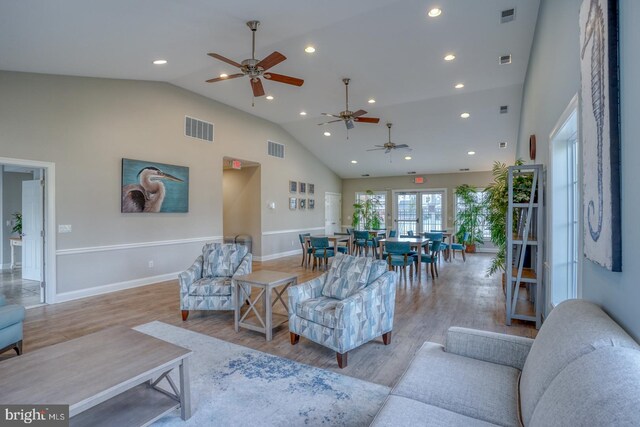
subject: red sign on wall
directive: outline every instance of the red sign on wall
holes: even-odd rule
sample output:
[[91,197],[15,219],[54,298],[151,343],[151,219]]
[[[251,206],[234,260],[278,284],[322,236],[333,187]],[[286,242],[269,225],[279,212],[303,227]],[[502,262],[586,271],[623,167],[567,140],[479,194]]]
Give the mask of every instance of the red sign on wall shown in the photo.
[[424,182],[424,177],[414,177],[414,183],[417,184],[423,184]]
[[231,165],[232,169],[235,169],[240,170],[241,168],[241,161],[239,160],[232,160]]

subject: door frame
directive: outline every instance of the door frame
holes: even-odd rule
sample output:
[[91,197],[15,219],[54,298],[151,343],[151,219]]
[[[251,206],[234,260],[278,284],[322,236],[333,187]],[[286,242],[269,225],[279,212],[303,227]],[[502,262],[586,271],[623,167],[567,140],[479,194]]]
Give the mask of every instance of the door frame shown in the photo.
[[[391,211],[391,220],[395,229],[397,222],[397,193],[418,193],[416,194],[431,192],[443,192],[443,209],[442,213],[443,217],[443,229],[449,229],[447,216],[448,210],[448,188],[424,188],[418,189],[412,188],[414,189],[396,189],[392,190]],[[417,209],[420,209],[417,213],[420,224],[420,228],[422,226],[421,221],[421,200],[418,196],[416,205]]]
[[[558,119],[555,125],[549,135],[548,150],[549,158],[547,170],[547,188],[552,190],[554,185],[554,178],[553,167],[555,158],[554,153],[554,140],[558,137],[560,132],[574,113],[576,114],[577,172],[578,186],[578,202],[576,207],[581,213],[582,209],[582,153],[580,113],[580,106],[578,94],[576,93]],[[552,193],[547,194],[547,210],[546,212],[547,224],[545,228],[545,238],[546,244],[544,245],[545,263],[545,270],[547,270],[545,287],[547,295],[545,295],[547,315],[554,307],[551,281],[553,270],[551,261],[553,258],[553,234],[549,223],[554,220],[553,214],[554,210]],[[582,274],[583,242],[583,215],[579,214],[578,219],[577,248],[577,277],[576,298],[582,298]]]
[[56,280],[56,232],[55,209],[55,163],[31,160],[0,157],[0,164],[20,166],[32,168],[39,168],[44,170],[44,237],[43,260],[44,264],[43,273],[43,279],[45,283],[45,304],[52,304],[56,302],[57,289]]

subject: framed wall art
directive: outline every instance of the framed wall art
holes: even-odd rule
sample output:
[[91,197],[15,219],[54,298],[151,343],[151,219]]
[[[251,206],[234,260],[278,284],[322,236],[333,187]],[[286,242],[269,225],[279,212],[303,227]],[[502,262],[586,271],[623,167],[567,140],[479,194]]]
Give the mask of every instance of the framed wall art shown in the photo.
[[308,202],[308,208],[309,210],[313,210],[315,206],[315,200],[313,199],[309,199]]
[[154,162],[122,158],[121,192],[121,213],[188,213],[189,201],[189,168],[185,167]]
[[304,194],[306,193],[306,183],[302,182],[300,182],[299,185],[299,193]]
[[313,195],[315,192],[315,185],[311,183],[309,183],[307,184],[308,190],[308,194]]
[[290,197],[289,200],[289,209],[292,210],[296,210],[297,206],[297,198],[295,197]]
[[302,210],[306,208],[306,199],[304,198],[300,198],[299,203],[299,209]]
[[581,138],[583,142],[583,193],[584,253],[587,258],[612,271],[621,271],[621,257],[620,166],[619,79],[618,48],[618,0],[583,0],[579,16],[580,39],[581,101]]
[[292,193],[297,193],[297,181],[289,181],[289,192]]

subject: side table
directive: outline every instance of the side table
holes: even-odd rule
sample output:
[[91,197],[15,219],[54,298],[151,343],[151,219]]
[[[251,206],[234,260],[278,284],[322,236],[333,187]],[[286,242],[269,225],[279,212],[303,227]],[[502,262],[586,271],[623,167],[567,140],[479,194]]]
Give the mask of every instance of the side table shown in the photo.
[[[272,341],[272,329],[288,321],[288,316],[273,312],[272,308],[279,300],[288,314],[288,306],[282,297],[288,286],[297,284],[297,276],[293,274],[266,270],[262,270],[234,278],[235,293],[237,298],[235,312],[235,331],[239,332],[239,326],[266,334],[266,341]],[[261,292],[251,301],[251,287],[259,287]],[[256,306],[259,300],[263,300],[264,312],[260,313]],[[245,300],[250,303],[245,313],[241,312]],[[251,313],[256,315],[253,317],[248,317]],[[275,298],[271,297],[275,294]]]

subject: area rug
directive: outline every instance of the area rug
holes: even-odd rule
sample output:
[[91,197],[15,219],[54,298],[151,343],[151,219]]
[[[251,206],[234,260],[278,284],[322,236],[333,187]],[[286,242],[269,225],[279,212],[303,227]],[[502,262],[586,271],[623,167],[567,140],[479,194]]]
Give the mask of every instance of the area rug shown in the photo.
[[[133,328],[141,332],[192,350],[190,365],[192,417],[185,423],[176,411],[157,421],[154,425],[163,426],[363,426],[369,425],[390,391],[388,387],[360,380],[264,353],[181,328],[155,321]],[[172,377],[177,382],[177,373],[172,373]]]

